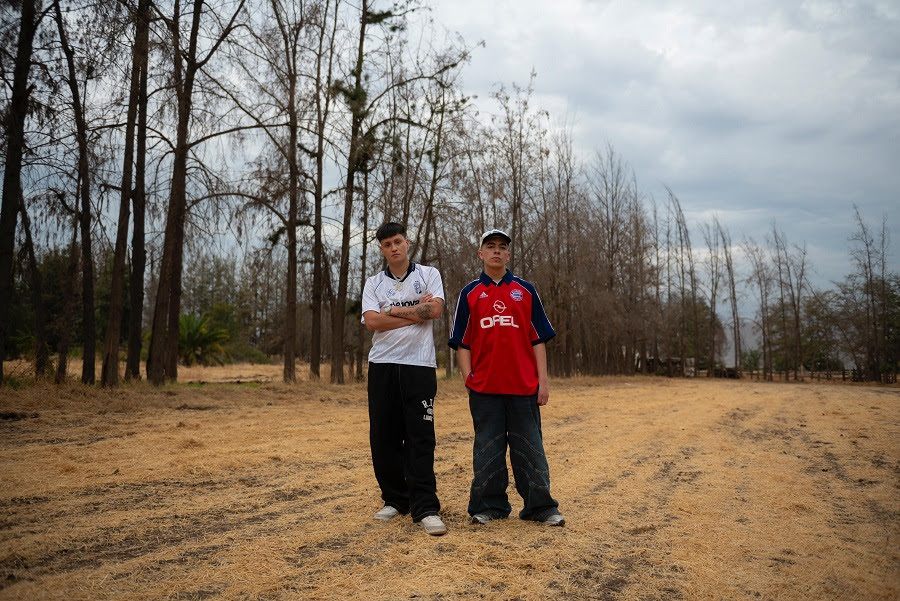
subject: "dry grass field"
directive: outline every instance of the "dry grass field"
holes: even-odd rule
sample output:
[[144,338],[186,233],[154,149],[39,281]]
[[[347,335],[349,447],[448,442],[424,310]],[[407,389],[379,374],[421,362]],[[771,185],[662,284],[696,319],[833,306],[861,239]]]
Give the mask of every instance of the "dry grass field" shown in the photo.
[[566,528],[550,528],[514,518],[522,503],[510,487],[514,516],[484,527],[469,525],[465,511],[469,484],[472,430],[461,380],[441,380],[435,408],[438,443],[435,467],[448,535],[430,538],[406,518],[380,523],[370,517],[381,506],[369,459],[365,387],[302,382],[292,387],[280,384],[277,365],[182,370],[182,383],[157,390],[141,382],[110,391],[84,387],[39,385],[0,392],[0,599],[349,599],[353,600],[738,599],[900,599],[900,389],[894,387],[630,378],[551,380],[551,401],[542,414],[554,494],[568,520]]

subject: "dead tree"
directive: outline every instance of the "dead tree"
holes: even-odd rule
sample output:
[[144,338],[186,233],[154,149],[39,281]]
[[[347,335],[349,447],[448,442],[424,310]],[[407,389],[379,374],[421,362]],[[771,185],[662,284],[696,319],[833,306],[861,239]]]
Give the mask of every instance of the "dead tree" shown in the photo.
[[28,113],[30,92],[29,76],[32,59],[34,39],[41,16],[38,0],[22,0],[17,48],[13,72],[13,80],[9,106],[5,116],[5,132],[6,142],[2,197],[0,209],[0,387],[4,381],[3,367],[10,324],[9,311],[13,288],[13,260],[18,213],[22,197],[21,172],[26,143],[25,136],[25,121]]
[[737,378],[741,377],[742,364],[741,359],[742,353],[741,332],[735,273],[735,270],[732,258],[732,243],[730,234],[727,228],[719,225],[719,234],[723,248],[729,297],[729,303],[731,307],[733,330],[734,362]]
[[[132,202],[132,183],[135,133],[141,96],[142,72],[146,69],[148,50],[149,17],[148,12],[149,0],[140,0],[135,19],[135,42],[132,52],[129,95],[126,122],[124,155],[123,159],[119,208],[112,273],[109,311],[107,329],[104,343],[101,382],[102,386],[113,387],[118,384],[119,349],[120,329],[122,309],[122,297],[125,284],[125,265],[130,206]],[[142,307],[132,307],[140,315]]]
[[53,4],[61,47],[64,54],[67,71],[66,82],[69,88],[75,125],[78,151],[77,166],[77,173],[81,243],[82,291],[83,361],[81,381],[86,384],[94,384],[96,376],[96,329],[94,287],[94,268],[92,252],[92,221],[91,188],[92,176],[89,165],[89,142],[85,110],[78,81],[75,53],[68,40],[68,36],[59,1],[55,0]]
[[[165,22],[171,37],[174,82],[173,87],[176,104],[176,138],[174,143],[171,185],[166,220],[163,254],[160,264],[159,278],[147,364],[148,379],[155,385],[162,385],[166,379],[177,380],[177,370],[184,242],[184,230],[187,213],[187,187],[188,161],[191,150],[210,138],[190,139],[190,126],[193,110],[195,85],[198,75],[214,56],[236,26],[236,19],[243,9],[245,0],[240,0],[223,28],[206,40],[201,50],[200,40],[202,16],[208,8],[204,0],[193,0],[187,45],[182,44],[182,20],[180,0],[176,0],[171,16],[159,13],[158,17]],[[218,14],[214,20],[221,22]]]

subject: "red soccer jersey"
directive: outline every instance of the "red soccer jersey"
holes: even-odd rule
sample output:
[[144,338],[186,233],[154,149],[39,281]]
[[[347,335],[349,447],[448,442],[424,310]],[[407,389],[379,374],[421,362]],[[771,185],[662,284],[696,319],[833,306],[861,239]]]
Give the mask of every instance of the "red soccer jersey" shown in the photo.
[[461,347],[471,350],[472,362],[472,373],[465,384],[469,389],[483,394],[534,395],[539,386],[537,366],[532,346],[553,339],[555,333],[545,313],[539,297],[533,285],[508,271],[498,285],[485,274],[462,289],[457,305],[449,345],[455,349]]

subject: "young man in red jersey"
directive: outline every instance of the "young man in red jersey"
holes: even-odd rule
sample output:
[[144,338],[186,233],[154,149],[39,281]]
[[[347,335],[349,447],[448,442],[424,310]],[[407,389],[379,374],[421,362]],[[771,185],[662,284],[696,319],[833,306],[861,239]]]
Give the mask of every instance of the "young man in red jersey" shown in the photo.
[[511,255],[509,248],[511,237],[501,230],[493,229],[482,234],[478,255],[485,265],[481,276],[462,289],[457,305],[449,345],[457,351],[459,364],[469,390],[469,404],[475,430],[473,461],[474,476],[471,487],[468,511],[474,524],[486,524],[492,520],[506,518],[512,510],[507,495],[508,477],[506,454],[508,446],[517,491],[525,503],[518,517],[560,527],[565,521],[550,493],[549,469],[542,442],[540,407],[546,405],[549,399],[545,343],[555,336],[533,284],[513,275],[506,267]]

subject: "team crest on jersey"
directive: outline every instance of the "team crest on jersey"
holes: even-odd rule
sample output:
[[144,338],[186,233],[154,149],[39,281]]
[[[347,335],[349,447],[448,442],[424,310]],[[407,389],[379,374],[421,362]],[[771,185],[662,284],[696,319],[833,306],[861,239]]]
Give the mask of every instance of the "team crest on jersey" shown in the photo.
[[522,301],[523,296],[522,291],[518,289],[515,289],[510,292],[510,296],[513,300],[518,302]]
[[493,308],[499,313],[503,313],[506,309],[506,305],[500,300],[496,300],[493,305]]
[[488,298],[488,295],[483,291],[478,298],[480,299],[484,298]]
[[397,291],[392,287],[391,287],[387,289],[386,295],[388,298],[392,298],[396,293]]
[[419,281],[417,279],[414,283],[414,289],[417,294],[421,294],[422,293],[422,289]]

